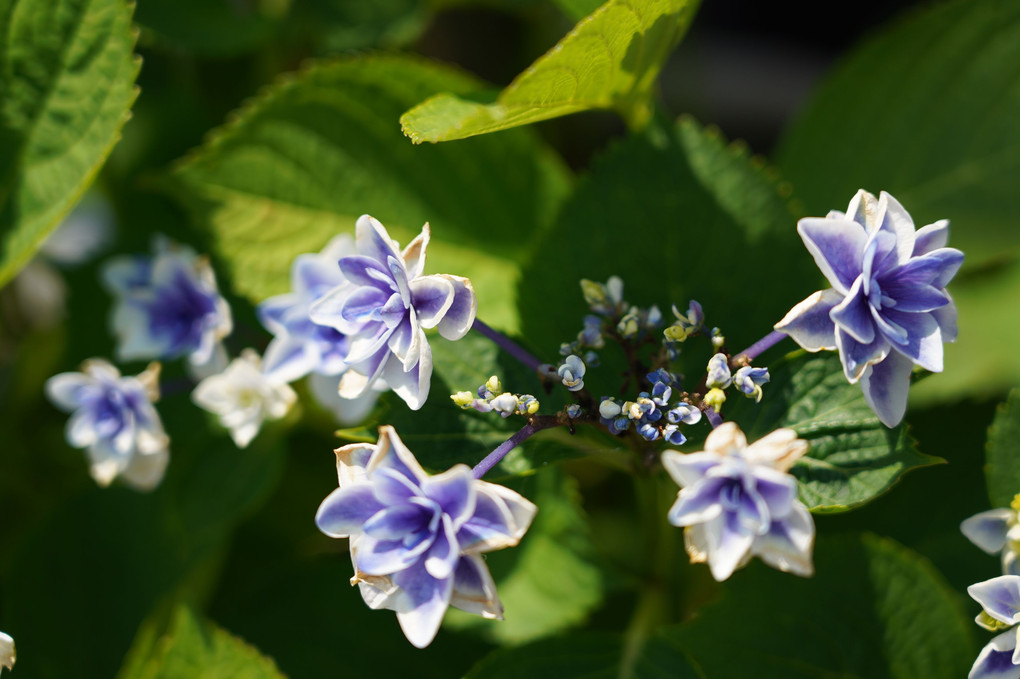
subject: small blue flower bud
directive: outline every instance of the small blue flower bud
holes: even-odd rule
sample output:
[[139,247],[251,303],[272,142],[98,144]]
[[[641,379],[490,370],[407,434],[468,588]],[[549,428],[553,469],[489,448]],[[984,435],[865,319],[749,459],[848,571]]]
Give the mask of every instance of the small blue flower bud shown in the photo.
[[681,423],[690,424],[695,424],[700,421],[702,414],[698,408],[688,403],[681,403],[667,412],[667,418],[670,423],[677,424]]
[[599,412],[601,417],[608,419],[616,418],[622,413],[621,403],[610,397],[603,397],[599,407]]
[[540,409],[540,402],[533,396],[529,394],[524,394],[519,397],[518,414],[525,415],[533,415]]
[[513,394],[507,392],[501,394],[490,401],[491,408],[505,418],[516,412],[519,404],[518,398]]
[[662,433],[664,440],[673,445],[679,446],[684,444],[687,440],[676,424],[669,424],[663,428]]
[[756,402],[760,402],[762,395],[761,385],[769,382],[770,378],[767,368],[754,368],[746,366],[739,369],[733,379],[733,382],[736,387],[750,398],[754,398]]
[[600,364],[600,360],[599,355],[593,351],[589,351],[584,354],[583,361],[587,366],[594,367],[598,367]]
[[581,390],[584,386],[583,377],[586,370],[585,365],[581,359],[575,355],[570,355],[565,359],[564,363],[559,366],[557,373],[563,383],[570,391],[575,392]]
[[654,441],[658,439],[660,434],[659,428],[651,424],[643,424],[638,427],[638,433],[644,438],[649,441]]
[[732,382],[732,378],[728,363],[727,357],[723,354],[717,352],[710,360],[707,367],[707,378],[706,385],[710,388],[726,389]]
[[566,412],[569,418],[573,419],[577,419],[583,414],[583,410],[581,406],[577,404],[571,404],[567,406]]

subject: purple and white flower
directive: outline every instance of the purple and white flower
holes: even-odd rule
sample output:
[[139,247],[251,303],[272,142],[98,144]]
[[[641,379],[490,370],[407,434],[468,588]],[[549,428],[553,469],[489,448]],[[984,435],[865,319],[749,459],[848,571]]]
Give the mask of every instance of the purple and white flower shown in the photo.
[[112,317],[113,332],[118,338],[117,356],[122,360],[188,357],[188,368],[198,379],[223,369],[227,358],[220,341],[232,332],[232,318],[228,304],[219,292],[211,265],[206,257],[199,257],[189,247],[170,244],[165,238],[155,242],[154,256],[126,256],[115,258],[104,266],[103,281],[116,299]]
[[402,629],[411,643],[420,649],[432,642],[449,605],[488,618],[502,618],[503,611],[493,581],[481,554],[516,545],[528,528],[537,510],[534,504],[507,488],[475,479],[467,465],[458,465],[439,475],[428,476],[391,426],[382,426],[377,444],[352,444],[336,450],[339,485],[321,504],[316,515],[316,526],[329,537],[348,538],[355,572],[351,582],[358,585],[365,601],[371,608],[395,610]]
[[1017,495],[1009,508],[998,508],[979,513],[963,521],[960,527],[962,533],[974,544],[989,554],[1001,554],[1001,566],[1004,574],[1020,575],[1020,521],[1020,495]]
[[261,359],[255,351],[246,348],[239,358],[234,359],[222,373],[208,376],[197,385],[192,393],[194,403],[206,410],[217,415],[221,424],[228,429],[235,444],[240,448],[245,448],[255,437],[265,419],[273,420],[283,418],[296,401],[296,394],[287,383],[266,374],[261,370]]
[[714,429],[706,439],[705,450],[685,455],[669,450],[663,452],[662,461],[667,472],[682,488],[668,515],[671,524],[685,528],[685,544],[692,563],[708,562],[713,577],[721,582],[756,555],[776,569],[808,577],[814,572],[811,555],[815,532],[813,521],[806,507],[797,498],[797,485],[794,477],[787,473],[792,464],[806,452],[808,446],[792,429],[779,429],[749,446],[742,431],[733,422],[727,422]]
[[968,587],[968,593],[984,608],[975,621],[982,627],[991,631],[1001,632],[982,649],[968,675],[968,679],[1020,679],[1020,649],[1017,644],[1020,630],[1020,575],[1003,575]]
[[169,440],[153,403],[158,397],[159,364],[154,364],[136,377],[122,376],[114,366],[102,359],[90,359],[83,364],[81,372],[62,373],[49,378],[45,387],[48,398],[61,410],[73,413],[67,424],[66,439],[73,447],[86,449],[90,462],[90,473],[100,486],[108,486],[117,476],[138,490],[152,490],[162,480],[169,457]]
[[310,317],[316,323],[334,328],[349,339],[348,351],[344,359],[349,367],[340,382],[339,393],[348,399],[360,396],[380,378],[414,409],[419,410],[427,399],[432,371],[432,355],[424,330],[434,328],[446,339],[455,340],[465,336],[474,321],[477,303],[470,281],[462,277],[444,274],[423,275],[430,230],[427,223],[419,235],[402,252],[381,223],[365,214],[356,223],[356,254],[340,257],[339,268],[346,281],[331,290],[310,307]]
[[737,388],[740,391],[750,398],[754,398],[756,402],[760,402],[763,394],[761,386],[770,381],[770,376],[767,368],[756,368],[749,366],[744,366],[739,368],[733,377],[733,383]]
[[584,388],[583,378],[587,369],[581,358],[576,355],[571,354],[565,358],[564,362],[557,368],[557,374],[563,384],[569,391],[574,392],[579,391]]
[[949,221],[941,220],[916,230],[912,218],[895,198],[883,191],[878,199],[862,189],[851,200],[846,214],[834,210],[824,218],[803,218],[798,223],[798,233],[832,287],[818,291],[793,308],[774,328],[789,335],[806,350],[838,349],[846,377],[852,384],[860,381],[866,401],[883,423],[891,427],[899,423],[905,413],[910,374],[915,364],[936,373],[943,370],[943,342],[955,341],[957,333],[956,307],[945,288],[962,264],[963,253],[947,246]]
[[[274,335],[263,356],[263,372],[271,378],[290,383],[309,374],[309,390],[322,404],[333,412],[342,424],[359,423],[371,411],[380,392],[374,389],[357,398],[347,399],[338,395],[339,378],[348,368],[344,359],[349,349],[349,341],[346,335],[331,327],[314,323],[309,314],[313,303],[346,281],[337,264],[339,258],[356,253],[351,235],[343,234],[332,239],[319,253],[298,255],[291,266],[291,292],[271,297],[258,305],[257,314],[264,327]],[[379,381],[375,387],[386,387]]]

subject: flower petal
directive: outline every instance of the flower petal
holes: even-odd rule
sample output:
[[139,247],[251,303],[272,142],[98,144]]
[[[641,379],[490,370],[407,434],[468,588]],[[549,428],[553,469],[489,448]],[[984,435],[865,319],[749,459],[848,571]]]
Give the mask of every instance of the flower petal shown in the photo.
[[333,414],[337,422],[342,425],[349,426],[363,422],[372,410],[378,399],[379,392],[369,389],[359,396],[354,398],[344,398],[338,394],[339,377],[332,375],[326,375],[314,373],[309,376],[308,384],[309,389],[318,402]]
[[1020,576],[1008,575],[1004,575],[971,585],[967,588],[968,594],[979,603],[987,614],[999,621],[1009,625],[1013,625],[1020,621]]
[[997,554],[1005,547],[1009,520],[1017,514],[1012,510],[1007,508],[998,508],[979,513],[963,521],[960,526],[961,532],[973,543],[988,554]]
[[362,534],[358,537],[357,562],[357,569],[371,575],[388,575],[392,576],[411,567],[419,562],[422,554],[429,546],[428,541],[421,541],[409,547],[401,540],[380,540],[366,534]]
[[916,364],[933,372],[941,372],[943,368],[943,360],[944,350],[942,338],[937,320],[929,313],[900,313],[893,310],[886,313],[884,317],[905,330],[906,334],[905,342],[893,345],[895,350],[912,360]]
[[1010,629],[994,637],[980,652],[968,675],[968,679],[1016,679],[1020,674],[1020,667],[1014,664],[1013,657],[1017,646],[1016,639],[1016,632]]
[[816,292],[790,310],[780,322],[774,325],[774,329],[787,334],[804,349],[813,352],[825,349],[835,349],[834,323],[830,316],[831,310],[845,298],[833,288],[824,290]]
[[911,361],[897,352],[891,352],[882,362],[867,367],[861,377],[860,382],[866,402],[884,425],[891,428],[899,424],[905,414],[912,367]]
[[797,230],[816,263],[825,277],[838,292],[845,295],[861,273],[861,262],[868,235],[862,225],[847,218],[803,218],[798,221]]
[[432,370],[432,356],[429,344],[425,342],[420,346],[421,352],[418,362],[408,371],[404,370],[399,360],[388,361],[382,377],[394,392],[403,399],[412,410],[419,410],[424,404],[428,397]]
[[722,581],[728,578],[745,559],[755,538],[755,534],[746,530],[741,526],[736,514],[726,513],[713,520],[703,524],[708,543],[708,561],[711,573],[715,580]]
[[458,528],[474,514],[476,504],[475,481],[470,468],[462,464],[458,464],[445,472],[426,478],[421,485],[423,493],[438,504],[446,515],[453,521],[454,528]]
[[661,460],[665,469],[677,484],[683,488],[694,485],[704,478],[708,471],[722,462],[722,456],[715,452],[705,451],[686,454],[681,454],[675,451],[667,450],[662,453]]
[[478,555],[465,555],[460,558],[454,572],[453,587],[450,601],[450,605],[470,613],[489,619],[503,619],[503,607],[498,597],[495,583],[483,558]]
[[462,553],[478,554],[516,545],[527,530],[537,511],[537,506],[516,492],[502,486],[482,481],[475,481],[476,503],[474,513],[460,528],[457,538],[460,544]]
[[843,301],[831,309],[830,318],[839,328],[862,344],[869,344],[875,340],[875,325],[867,295],[863,292],[863,282],[867,279],[862,276],[855,281]]
[[364,255],[380,263],[385,263],[390,258],[397,258],[401,257],[394,240],[390,237],[385,227],[377,220],[367,214],[359,217],[355,225],[356,247],[359,255]]
[[361,483],[335,489],[320,504],[315,517],[315,522],[320,531],[331,537],[345,537],[362,532],[363,524],[386,506],[377,500],[370,484]]
[[413,567],[395,575],[393,579],[407,595],[413,608],[405,612],[398,612],[397,617],[402,630],[409,641],[418,648],[423,648],[429,645],[436,635],[451,599],[453,578],[436,579],[429,575],[424,567]]
[[685,488],[679,493],[678,498],[669,511],[667,517],[670,524],[682,527],[708,522],[721,514],[723,509],[720,499],[720,492],[727,486],[733,483],[733,479],[722,477],[706,477],[701,481],[691,486]]
[[891,346],[889,341],[879,334],[871,344],[861,344],[844,332],[838,327],[835,334],[837,347],[844,370],[844,374],[851,383],[857,382],[861,377],[869,365],[877,363],[883,360],[890,354]]
[[882,190],[879,197],[880,205],[884,204],[884,213],[881,228],[889,231],[896,237],[896,244],[897,260],[902,263],[907,261],[913,253],[915,246],[915,226],[912,218],[895,197]]
[[436,327],[450,308],[454,301],[455,291],[451,282],[441,275],[413,278],[409,283],[411,302],[417,316],[418,322],[422,328],[428,329]]
[[773,520],[767,533],[756,537],[751,548],[751,553],[759,557],[769,566],[784,572],[790,572],[803,577],[813,576],[812,552],[815,534],[815,528],[811,515],[803,504],[797,500],[787,516],[780,520]]
[[949,221],[943,219],[918,229],[915,234],[915,239],[913,253],[912,253],[915,258],[940,248],[946,247],[948,241],[949,229]]
[[427,248],[430,241],[430,226],[427,222],[423,225],[421,233],[412,240],[402,252],[402,256],[409,279],[417,278],[423,274]]
[[450,340],[457,340],[464,336],[471,328],[476,316],[477,308],[477,299],[470,280],[463,277],[445,274],[440,274],[454,287],[454,300],[443,316],[437,327],[438,331],[443,338]]
[[459,558],[459,545],[456,538],[456,534],[449,516],[444,514],[441,519],[439,529],[436,534],[435,540],[425,556],[425,567],[429,574],[438,579],[444,579],[452,577]]

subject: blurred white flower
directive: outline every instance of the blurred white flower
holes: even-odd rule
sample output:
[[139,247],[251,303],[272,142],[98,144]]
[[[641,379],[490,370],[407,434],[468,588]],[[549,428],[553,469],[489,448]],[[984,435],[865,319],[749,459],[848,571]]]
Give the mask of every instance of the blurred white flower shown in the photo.
[[282,418],[294,404],[297,394],[284,382],[269,377],[261,371],[261,359],[255,351],[246,348],[239,358],[233,360],[223,372],[204,378],[192,392],[192,399],[200,407],[218,416],[221,424],[229,430],[232,438],[239,448],[245,448],[256,435],[265,419],[273,420]]

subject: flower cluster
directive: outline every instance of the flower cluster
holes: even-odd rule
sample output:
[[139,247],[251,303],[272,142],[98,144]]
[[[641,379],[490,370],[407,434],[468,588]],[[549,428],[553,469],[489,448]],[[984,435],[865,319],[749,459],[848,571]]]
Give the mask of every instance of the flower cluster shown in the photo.
[[465,391],[451,395],[451,399],[459,406],[464,409],[473,409],[479,412],[498,412],[504,419],[514,414],[526,416],[536,414],[540,407],[539,401],[533,396],[529,394],[517,394],[505,392],[497,376],[493,375],[482,385],[476,391],[477,396]]
[[214,274],[207,258],[198,256],[190,248],[170,243],[166,238],[157,238],[153,256],[127,256],[115,258],[106,264],[103,273],[104,283],[116,299],[111,322],[119,341],[117,353],[120,360],[149,359],[172,359],[187,356],[189,369],[199,378],[221,371],[227,361],[220,341],[231,332],[233,325],[229,306],[218,290]]
[[502,608],[491,576],[481,554],[518,544],[538,509],[530,501],[504,487],[474,479],[468,466],[458,465],[437,476],[428,476],[391,426],[383,426],[377,444],[352,444],[336,450],[339,485],[321,504],[315,517],[319,530],[332,537],[349,537],[351,556],[355,572],[351,582],[358,585],[365,602],[372,608],[394,609],[403,632],[412,644],[422,649],[433,641],[448,605],[489,618],[502,618]]
[[561,353],[571,353],[585,347],[600,348],[604,345],[604,335],[610,331],[624,339],[636,339],[646,331],[658,327],[662,321],[662,315],[657,306],[645,308],[629,305],[623,298],[623,281],[617,276],[611,276],[605,285],[585,279],[581,280],[582,293],[590,309],[596,315],[587,315],[584,320],[584,326],[576,341],[561,347]]
[[59,408],[72,414],[66,428],[66,439],[71,446],[85,449],[89,458],[91,474],[98,484],[105,487],[118,477],[137,489],[149,490],[157,486],[162,479],[169,457],[169,441],[153,402],[158,399],[159,364],[154,364],[136,377],[122,376],[115,366],[102,359],[90,359],[83,364],[81,372],[61,373],[50,378],[45,387],[48,397]]
[[652,390],[640,392],[635,401],[621,401],[604,395],[599,406],[600,421],[614,434],[623,433],[633,424],[638,434],[647,441],[654,441],[661,438],[673,445],[681,445],[687,441],[679,427],[683,424],[694,425],[701,420],[701,411],[696,407],[681,400],[669,407],[675,391],[679,391],[679,379],[664,369],[660,369],[646,375]]
[[721,406],[726,400],[725,389],[734,386],[748,397],[760,402],[763,394],[761,386],[769,382],[770,376],[767,368],[756,368],[749,366],[741,366],[734,375],[731,371],[729,361],[725,354],[717,353],[709,360],[707,370],[706,385],[709,389],[704,398],[705,403],[717,411],[721,410]]
[[309,313],[313,323],[332,327],[348,338],[348,349],[343,358],[348,367],[340,381],[339,393],[346,398],[359,397],[381,379],[413,409],[420,409],[427,399],[432,371],[432,354],[423,330],[434,328],[445,338],[455,340],[467,333],[475,318],[477,303],[470,281],[462,277],[444,274],[424,275],[425,256],[430,236],[429,224],[402,252],[380,222],[364,214],[356,222],[356,253],[339,258],[339,268],[345,280],[310,305]]
[[668,515],[669,523],[684,528],[685,544],[692,562],[708,562],[713,577],[722,582],[755,555],[774,568],[808,577],[813,573],[811,554],[815,532],[813,521],[807,509],[797,498],[797,482],[787,471],[807,451],[808,445],[791,429],[779,429],[750,445],[736,424],[727,422],[713,430],[705,440],[705,450],[684,455],[672,450],[663,451],[662,462],[666,470],[682,489]]
[[1020,576],[1008,574],[969,586],[968,593],[983,607],[976,619],[978,625],[990,631],[999,632],[980,652],[968,675],[968,679],[1017,679],[1020,675],[1020,649],[1017,644],[1020,633]]
[[809,351],[838,349],[846,378],[853,384],[859,381],[869,406],[886,426],[898,425],[905,413],[910,374],[915,364],[936,373],[943,370],[943,342],[953,342],[957,334],[957,313],[946,287],[963,262],[963,253],[947,246],[949,222],[941,220],[916,230],[912,218],[894,197],[882,191],[878,199],[862,189],[851,200],[846,213],[832,211],[824,218],[803,218],[798,223],[798,233],[832,287],[814,293],[791,310],[775,327]]

